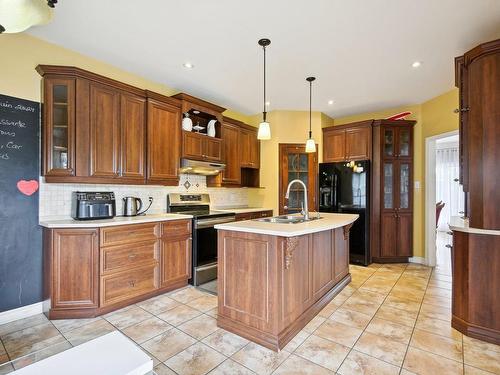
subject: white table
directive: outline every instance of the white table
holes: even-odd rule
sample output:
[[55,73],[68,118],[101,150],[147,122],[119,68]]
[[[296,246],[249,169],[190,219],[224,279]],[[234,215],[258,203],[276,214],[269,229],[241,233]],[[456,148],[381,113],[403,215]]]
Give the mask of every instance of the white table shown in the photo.
[[139,348],[128,338],[118,331],[114,331],[105,335],[47,358],[15,371],[10,374],[19,375],[90,375],[143,375],[153,370],[153,360]]

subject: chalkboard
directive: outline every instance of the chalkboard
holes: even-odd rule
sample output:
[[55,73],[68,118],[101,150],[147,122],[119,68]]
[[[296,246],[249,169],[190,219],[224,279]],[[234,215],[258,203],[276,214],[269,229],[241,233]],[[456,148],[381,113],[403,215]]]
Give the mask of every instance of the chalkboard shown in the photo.
[[41,230],[38,224],[38,185],[40,165],[40,104],[35,102],[8,96],[0,95],[0,312],[42,301],[42,237]]

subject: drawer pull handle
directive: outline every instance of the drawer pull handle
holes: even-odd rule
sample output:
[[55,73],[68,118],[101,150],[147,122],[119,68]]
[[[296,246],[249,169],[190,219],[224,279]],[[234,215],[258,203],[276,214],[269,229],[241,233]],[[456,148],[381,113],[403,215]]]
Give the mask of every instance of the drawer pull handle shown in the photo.
[[453,232],[452,231],[448,231],[447,234],[449,235],[453,235]]
[[451,249],[453,248],[453,246],[449,244],[446,244],[445,247]]
[[133,253],[128,256],[129,259],[133,259],[136,258],[136,254]]

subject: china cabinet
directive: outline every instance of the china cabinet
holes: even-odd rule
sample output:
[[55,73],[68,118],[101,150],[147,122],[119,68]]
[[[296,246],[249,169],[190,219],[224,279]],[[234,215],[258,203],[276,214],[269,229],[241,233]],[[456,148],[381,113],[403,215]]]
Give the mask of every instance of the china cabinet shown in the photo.
[[373,261],[393,262],[407,261],[413,254],[413,197],[412,193],[413,181],[413,127],[416,121],[396,120],[375,120],[373,124],[372,190],[371,239],[371,253]]

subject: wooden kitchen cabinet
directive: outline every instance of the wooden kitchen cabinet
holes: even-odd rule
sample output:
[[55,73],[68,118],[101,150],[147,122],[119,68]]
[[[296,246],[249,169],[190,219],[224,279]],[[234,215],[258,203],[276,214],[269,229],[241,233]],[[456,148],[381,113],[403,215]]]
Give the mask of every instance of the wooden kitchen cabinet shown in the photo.
[[145,119],[145,91],[137,88],[78,68],[61,66],[39,65],[36,70],[42,75],[44,113],[43,114],[43,174],[47,182],[141,184],[145,183],[146,124]]
[[162,239],[161,244],[161,248],[160,267],[161,271],[160,276],[160,287],[167,286],[174,283],[191,278],[191,237],[184,237],[186,238],[168,239]]
[[186,285],[191,275],[191,220],[175,220],[171,221],[124,225],[89,229],[44,229],[44,298],[51,301],[46,312],[51,319],[59,319],[93,317]]
[[43,109],[44,125],[42,129],[43,154],[42,159],[43,170],[42,172],[44,176],[75,176],[75,130],[76,94],[76,79],[59,76],[48,76],[43,78],[43,90],[42,95],[44,104]]
[[240,145],[241,159],[240,166],[246,168],[260,168],[260,143],[257,137],[257,130],[251,129],[246,127],[241,129],[240,136]]
[[328,128],[327,131],[325,127],[323,130],[323,162],[338,162],[346,160],[346,156],[345,145],[346,134],[345,129],[341,129],[337,130]]
[[112,88],[102,84],[91,82],[90,88],[90,177],[103,177],[114,178],[119,176],[120,152],[120,92]]
[[349,225],[342,228],[338,228],[333,231],[333,238],[335,250],[334,263],[334,280],[335,284],[337,283],[349,274],[349,231],[352,226],[353,225]]
[[192,249],[191,220],[179,220],[177,221],[166,222],[162,224],[161,252],[160,259],[160,287],[164,287],[170,285],[181,282],[185,282],[191,278],[192,268]]
[[312,252],[310,255],[313,270],[317,270],[311,276],[312,283],[311,288],[312,299],[316,301],[335,285],[335,259],[337,248],[335,252],[330,251],[335,244],[335,230],[330,231],[327,231],[315,233],[311,236],[312,244]]
[[221,131],[223,142],[223,160],[226,165],[225,170],[221,173],[222,182],[225,184],[241,185],[241,171],[240,156],[241,146],[239,141],[240,139],[240,128],[236,125],[234,125],[227,121],[222,124]]
[[222,141],[218,138],[209,137],[206,135],[200,134],[193,132],[182,131],[182,157],[184,158],[205,161],[222,162]]
[[370,228],[371,232],[371,255],[374,262],[406,262],[413,254],[413,127],[416,121],[400,120],[375,120],[373,124],[373,139],[372,180],[372,207]]
[[489,43],[484,43],[467,52],[455,60],[456,70],[456,85],[459,89],[459,106],[457,110],[460,117],[460,178],[466,198],[465,214],[469,219],[470,228],[476,228],[494,230],[500,230],[500,211],[497,207],[500,200],[500,174],[497,163],[500,158],[500,133],[498,129],[499,125],[500,89],[500,38]]
[[372,126],[373,120],[364,121],[337,126],[323,128],[323,162],[335,162],[363,160],[367,160],[371,159],[372,149]]
[[260,144],[257,138],[257,134],[256,129],[240,121],[227,117],[223,117],[224,121],[221,127],[221,134],[223,150],[222,159],[226,166],[225,170],[220,175],[207,178],[207,185],[213,187],[219,187],[223,186],[234,187],[260,187]]
[[350,282],[348,248],[349,225],[343,227],[305,235],[286,237],[225,230],[218,230],[218,306],[217,323],[219,327],[249,339],[275,351],[280,350]]
[[57,229],[44,232],[44,293],[45,299],[51,299],[52,309],[63,311],[94,309],[98,306],[99,286],[99,252],[98,231],[94,229]]
[[181,123],[180,125],[181,111],[179,101],[147,91],[147,182],[151,184],[171,185],[178,186],[181,149]]
[[121,94],[120,111],[121,127],[120,170],[120,176],[129,179],[133,179],[144,180],[146,176],[146,99],[144,98],[128,94]]

